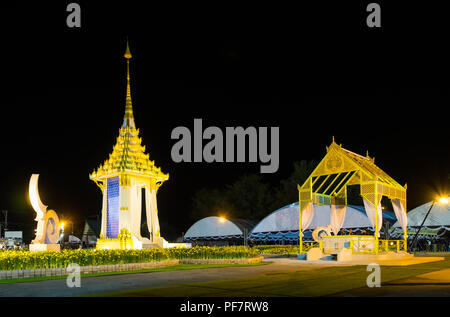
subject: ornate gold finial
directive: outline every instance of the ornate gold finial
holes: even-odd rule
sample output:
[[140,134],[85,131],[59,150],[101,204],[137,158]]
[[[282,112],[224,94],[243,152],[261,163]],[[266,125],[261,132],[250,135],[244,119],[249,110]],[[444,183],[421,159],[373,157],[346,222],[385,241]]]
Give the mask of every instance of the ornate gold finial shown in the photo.
[[335,143],[335,139],[333,134],[332,139],[332,143]]
[[369,158],[369,153],[367,149],[366,152],[366,157]]
[[134,118],[133,114],[132,105],[131,93],[130,82],[129,61],[130,60],[132,56],[130,52],[128,41],[128,38],[127,41],[126,51],[124,55],[127,61],[127,82],[126,101],[126,105],[123,126],[124,127],[128,126],[132,128],[135,128]]
[[132,56],[129,49],[128,39],[127,37],[127,42],[126,51],[124,55],[125,58],[127,59],[131,59],[132,57]]

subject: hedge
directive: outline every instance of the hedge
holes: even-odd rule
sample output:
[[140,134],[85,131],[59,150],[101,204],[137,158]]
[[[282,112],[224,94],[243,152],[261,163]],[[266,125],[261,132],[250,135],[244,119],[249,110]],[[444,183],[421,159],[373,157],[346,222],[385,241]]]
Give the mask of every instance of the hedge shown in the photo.
[[53,268],[66,267],[71,263],[76,263],[81,266],[138,263],[177,259],[237,259],[259,257],[260,253],[258,249],[241,246],[211,247],[200,246],[191,248],[144,249],[140,250],[101,250],[91,249],[52,251],[47,251],[33,252],[22,250],[6,250],[0,251],[0,270],[15,270],[45,268]]
[[299,252],[299,246],[297,245],[259,245],[255,247],[260,253],[261,254],[275,254],[279,255],[298,254]]

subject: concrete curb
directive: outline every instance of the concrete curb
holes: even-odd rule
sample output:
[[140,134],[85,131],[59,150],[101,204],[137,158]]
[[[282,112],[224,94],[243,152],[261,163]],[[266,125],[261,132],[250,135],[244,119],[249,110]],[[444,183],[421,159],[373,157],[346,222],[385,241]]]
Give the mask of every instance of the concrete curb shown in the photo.
[[260,255],[260,257],[251,258],[239,259],[184,259],[180,260],[180,264],[254,264],[262,262],[262,261],[264,257]]

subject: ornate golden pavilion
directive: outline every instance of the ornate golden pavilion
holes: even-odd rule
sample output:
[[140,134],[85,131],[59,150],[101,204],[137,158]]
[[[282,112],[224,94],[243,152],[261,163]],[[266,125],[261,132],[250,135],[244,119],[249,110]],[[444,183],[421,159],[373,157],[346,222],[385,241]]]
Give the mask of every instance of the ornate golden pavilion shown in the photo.
[[374,212],[371,220],[374,224],[375,247],[373,251],[377,254],[379,250],[388,250],[386,239],[380,243],[378,235],[381,225],[381,198],[386,195],[393,203],[397,218],[404,219],[404,241],[395,241],[397,251],[401,249],[406,251],[407,236],[406,231],[406,192],[407,186],[402,186],[375,164],[375,159],[370,157],[368,153],[364,156],[352,152],[335,143],[334,136],[331,145],[326,147],[327,153],[302,186],[298,185],[299,197],[299,235],[301,252],[306,250],[302,236],[302,217],[307,209],[314,204],[318,205],[343,206],[347,205],[347,186],[354,185],[360,185],[360,193],[365,202],[367,212],[369,206]]
[[[95,182],[102,191],[103,196],[101,229],[100,238],[97,242],[97,248],[139,248],[162,247],[164,239],[160,235],[156,195],[160,186],[169,178],[169,174],[164,174],[149,158],[149,154],[145,154],[145,146],[141,145],[142,140],[139,136],[139,129],[136,128],[133,114],[130,83],[129,61],[132,57],[127,41],[125,56],[127,67],[127,83],[125,113],[122,126],[119,130],[119,135],[110,155],[89,177]],[[150,234],[149,238],[141,236],[141,215],[142,195],[145,195],[145,200],[147,223]]]

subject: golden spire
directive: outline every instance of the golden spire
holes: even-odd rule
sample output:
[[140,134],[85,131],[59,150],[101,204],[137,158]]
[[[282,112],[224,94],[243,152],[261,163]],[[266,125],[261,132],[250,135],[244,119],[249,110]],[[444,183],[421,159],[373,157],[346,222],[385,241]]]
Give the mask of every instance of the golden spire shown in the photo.
[[127,82],[126,101],[126,105],[124,119],[123,123],[123,127],[127,127],[135,128],[134,118],[133,113],[132,106],[131,93],[130,82],[129,61],[132,57],[129,47],[128,40],[127,38],[127,42],[126,51],[124,57],[126,58],[127,64]]
[[125,51],[124,57],[127,59],[131,59],[132,57],[132,56],[129,49],[128,39],[127,38],[127,42],[126,53]]

